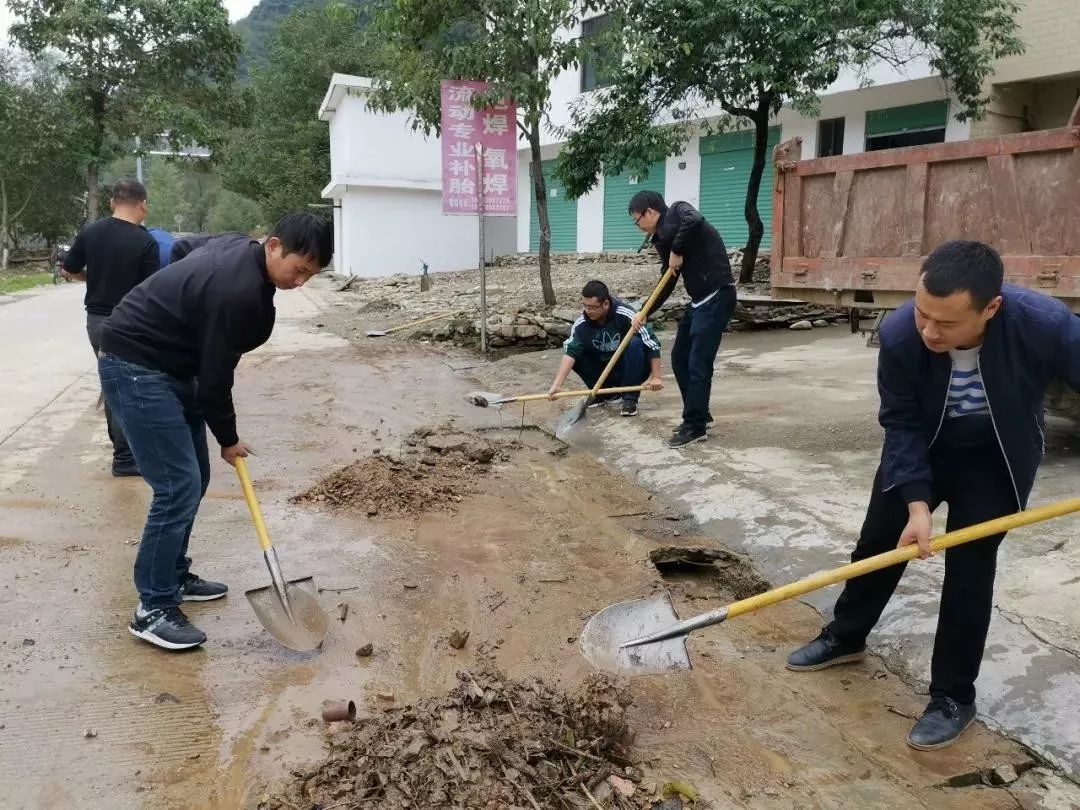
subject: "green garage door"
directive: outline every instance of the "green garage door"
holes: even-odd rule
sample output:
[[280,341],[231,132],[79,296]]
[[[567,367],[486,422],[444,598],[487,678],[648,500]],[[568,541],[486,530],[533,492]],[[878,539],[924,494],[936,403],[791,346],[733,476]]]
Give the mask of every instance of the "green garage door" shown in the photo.
[[[557,252],[577,252],[577,202],[568,198],[562,185],[558,183],[554,175],[554,170],[558,164],[558,160],[549,160],[542,163],[547,193],[548,214],[552,237],[552,251]],[[530,251],[535,252],[539,251],[539,222],[534,193],[530,195]]]
[[[701,155],[700,191],[700,211],[717,228],[728,248],[742,248],[749,237],[744,211],[746,192],[753,160],[754,131],[743,131],[700,138],[699,146]],[[768,139],[768,150],[758,198],[758,210],[764,225],[763,247],[771,244],[772,211],[774,186],[773,179],[772,149],[780,139],[780,127],[770,127]]]
[[604,250],[636,250],[642,243],[644,235],[628,214],[628,204],[634,194],[642,190],[652,190],[664,195],[665,175],[665,161],[660,161],[653,164],[644,177],[639,177],[630,172],[624,172],[618,175],[608,175],[604,177],[603,246]]

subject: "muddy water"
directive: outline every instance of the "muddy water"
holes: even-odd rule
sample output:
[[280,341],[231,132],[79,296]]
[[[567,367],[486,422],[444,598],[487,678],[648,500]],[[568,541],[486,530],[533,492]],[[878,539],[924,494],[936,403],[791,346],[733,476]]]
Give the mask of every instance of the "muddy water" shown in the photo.
[[[6,627],[0,660],[0,805],[39,808],[250,808],[292,769],[320,758],[324,729],[318,715],[323,699],[351,698],[367,713],[448,689],[458,669],[494,663],[512,677],[537,675],[569,686],[588,671],[576,644],[585,620],[605,604],[655,592],[663,586],[648,553],[671,542],[640,530],[642,517],[616,517],[665,507],[584,454],[556,454],[548,440],[529,431],[519,435],[527,447],[496,467],[456,509],[385,522],[289,504],[287,499],[327,473],[377,449],[393,453],[409,430],[453,419],[460,429],[497,425],[504,416],[465,405],[461,396],[477,385],[452,371],[439,354],[387,340],[358,346],[317,339],[296,326],[279,344],[244,361],[236,390],[244,437],[259,449],[250,466],[286,577],[313,576],[331,621],[325,645],[315,654],[284,650],[262,630],[241,594],[269,582],[231,470],[220,463],[192,539],[195,572],[231,584],[225,602],[193,605],[188,615],[211,636],[205,648],[185,655],[168,655],[131,639],[124,628],[134,604],[129,575],[148,495],[141,482],[108,478],[99,435],[72,421],[58,434],[55,422],[27,431],[20,463],[0,470],[12,482],[0,501],[0,534],[19,541],[0,543],[0,608]],[[656,781],[687,778],[718,806],[1012,807],[1009,794],[976,788],[945,792],[935,784],[994,762],[1024,760],[1018,748],[979,728],[958,748],[928,756],[907,751],[902,738],[921,700],[871,661],[837,677],[796,676],[781,669],[782,650],[817,628],[812,609],[787,604],[700,635],[691,641],[692,672],[634,680],[633,728]],[[28,455],[35,441],[65,448],[63,463]],[[713,607],[709,593],[688,601],[676,597],[681,616]],[[94,402],[74,390],[68,406],[73,417],[85,417]],[[471,632],[464,650],[451,649],[448,636],[459,629]],[[355,649],[371,643],[374,655],[358,659]]]

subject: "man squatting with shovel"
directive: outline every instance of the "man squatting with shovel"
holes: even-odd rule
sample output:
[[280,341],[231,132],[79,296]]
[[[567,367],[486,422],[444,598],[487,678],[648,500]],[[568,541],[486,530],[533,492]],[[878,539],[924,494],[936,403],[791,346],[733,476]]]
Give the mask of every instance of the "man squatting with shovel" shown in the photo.
[[164,649],[180,650],[201,645],[207,636],[189,622],[179,607],[182,601],[206,601],[224,597],[229,589],[223,584],[205,581],[192,573],[187,551],[194,520],[211,475],[205,427],[209,427],[221,447],[221,457],[231,464],[251,451],[238,437],[232,395],[234,372],[241,356],[268,341],[275,322],[274,291],[299,288],[329,263],[333,249],[331,224],[311,213],[290,213],[281,219],[263,244],[242,235],[217,239],[138,285],[117,305],[103,327],[98,362],[104,396],[122,426],[144,480],[153,488],[153,497],[133,570],[140,601],[128,628],[133,635]]
[[[1025,509],[1043,451],[1043,397],[1048,384],[1058,377],[1080,390],[1080,321],[1060,300],[1003,282],[1004,268],[998,252],[979,242],[955,241],[941,245],[925,260],[913,300],[896,310],[882,323],[878,364],[879,420],[885,431],[881,461],[852,561],[917,543],[924,559],[928,555],[933,512],[943,501],[948,504],[948,532]],[[948,549],[932,662],[929,705],[909,733],[907,744],[921,751],[951,745],[976,717],[975,690],[991,615],[997,551],[1004,533]],[[814,640],[789,655],[787,668],[797,671],[814,671],[863,658],[866,640],[899,582],[905,566],[896,565],[848,581],[834,608],[833,619]]]
[[[682,422],[669,441],[669,446],[677,447],[706,439],[706,426],[712,419],[709,409],[714,364],[723,334],[735,308],[736,290],[725,245],[716,229],[689,203],[678,201],[668,207],[660,193],[641,190],[630,199],[629,213],[637,227],[649,235],[665,267],[677,273],[657,299],[652,311],[657,311],[671,294],[680,274],[691,301],[679,324],[670,360],[683,402]],[[651,313],[641,312],[634,316],[635,327],[642,327]]]
[[[582,289],[582,313],[576,320],[564,345],[565,352],[548,394],[552,399],[560,390],[572,369],[590,389],[594,387],[604,369],[625,336],[633,330],[635,310],[610,294],[608,287],[601,281],[591,280]],[[606,388],[644,385],[648,390],[657,391],[662,388],[662,368],[660,356],[660,343],[647,325],[632,338],[604,384]],[[621,416],[628,417],[637,416],[640,391],[602,396],[601,400],[622,398]]]

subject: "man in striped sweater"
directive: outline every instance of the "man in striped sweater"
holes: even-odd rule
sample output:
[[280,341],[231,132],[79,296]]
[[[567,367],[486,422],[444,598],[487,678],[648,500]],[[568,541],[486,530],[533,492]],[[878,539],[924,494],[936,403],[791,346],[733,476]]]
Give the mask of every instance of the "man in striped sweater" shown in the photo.
[[[884,444],[863,527],[852,556],[853,562],[898,547],[918,544],[921,557],[929,556],[933,513],[941,503],[948,503],[947,531],[960,529],[1025,509],[1043,452],[1043,406],[1045,390],[1057,378],[1080,391],[1080,321],[1061,300],[1003,282],[1003,259],[988,245],[967,240],[942,244],[925,260],[913,300],[891,313],[881,327],[878,378]],[[991,617],[997,552],[1003,533],[949,549],[945,555],[944,578],[931,668],[930,703],[908,736],[908,745],[919,750],[938,749],[953,743],[975,718],[976,686]],[[903,573],[902,564],[849,580],[835,606],[832,620],[818,637],[788,656],[787,667],[798,672],[818,670],[864,658],[866,638],[878,621]]]
[[[575,372],[589,389],[594,386],[625,335],[633,330],[636,310],[611,295],[606,284],[593,279],[582,290],[582,313],[576,320],[564,345],[565,352],[549,392],[550,398],[559,392],[571,371]],[[654,391],[662,389],[662,366],[660,356],[660,342],[646,325],[634,336],[604,384],[604,388],[643,385]],[[622,416],[631,417],[637,415],[639,392],[622,394]],[[606,399],[618,399],[620,395],[613,395]]]

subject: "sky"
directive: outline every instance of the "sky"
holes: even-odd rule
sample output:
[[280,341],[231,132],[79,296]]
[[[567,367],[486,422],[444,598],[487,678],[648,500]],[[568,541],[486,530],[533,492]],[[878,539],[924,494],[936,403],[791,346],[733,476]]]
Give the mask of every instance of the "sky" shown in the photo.
[[[258,0],[223,0],[224,5],[228,11],[230,20],[234,22],[247,15]],[[8,36],[8,29],[12,21],[12,17],[5,0],[0,0],[0,47],[9,47]]]

